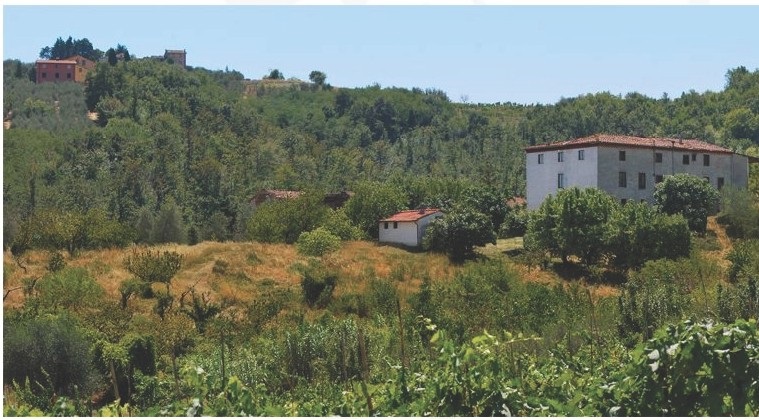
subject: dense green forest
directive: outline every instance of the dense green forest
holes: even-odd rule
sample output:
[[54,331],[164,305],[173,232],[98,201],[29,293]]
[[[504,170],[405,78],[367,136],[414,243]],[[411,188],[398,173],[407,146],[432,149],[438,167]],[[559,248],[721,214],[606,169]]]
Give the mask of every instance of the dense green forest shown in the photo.
[[[676,98],[594,93],[545,105],[454,103],[442,91],[394,87],[338,88],[325,83],[328,75],[315,70],[309,83],[259,85],[252,91],[241,72],[180,67],[154,59],[100,61],[86,83],[33,84],[31,63],[4,61],[4,117],[10,123],[3,136],[4,352],[4,415],[409,415],[648,415],[759,415],[759,332],[759,169],[753,164],[749,191],[705,191],[708,201],[720,202],[717,218],[639,205],[623,206],[596,190],[568,189],[531,213],[504,204],[507,198],[525,195],[524,146],[600,133],[697,138],[759,156],[759,70],[729,69],[722,92],[687,92]],[[365,240],[376,237],[377,220],[400,209],[439,206],[449,215],[432,228],[428,248],[448,255],[383,248]],[[298,199],[268,203],[253,212],[249,200],[261,188],[304,190]],[[328,209],[321,200],[325,192],[354,191],[343,209]],[[687,178],[681,188],[699,188]]]
[[[680,97],[655,99],[632,93],[622,97],[601,93],[562,100],[554,105],[481,104],[453,104],[442,91],[374,87],[343,89],[309,83],[310,89],[259,89],[257,97],[244,97],[244,76],[236,71],[185,70],[164,62],[143,60],[99,64],[86,87],[71,83],[35,85],[28,79],[28,65],[8,59],[4,64],[4,114],[12,113],[12,127],[4,135],[4,245],[10,244],[19,223],[35,209],[53,208],[68,211],[86,212],[94,208],[132,228],[142,219],[156,219],[162,211],[178,211],[184,230],[208,231],[212,215],[226,222],[227,236],[241,239],[251,196],[261,188],[295,189],[316,188],[327,191],[351,190],[362,180],[407,185],[417,179],[458,180],[489,186],[506,196],[523,195],[525,180],[523,146],[600,133],[701,138],[742,152],[759,144],[759,73],[740,68],[728,70],[724,92],[685,93]],[[96,124],[87,119],[87,109],[99,114]]]

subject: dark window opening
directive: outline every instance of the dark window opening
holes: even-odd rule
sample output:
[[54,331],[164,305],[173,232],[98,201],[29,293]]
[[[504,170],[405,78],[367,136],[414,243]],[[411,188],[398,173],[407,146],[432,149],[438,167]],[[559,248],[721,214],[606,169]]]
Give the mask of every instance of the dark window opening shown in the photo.
[[724,185],[725,181],[723,177],[718,177],[717,181],[717,185],[718,189],[722,189]]
[[655,153],[655,162],[658,163],[662,163],[663,161],[663,154],[661,153]]
[[564,160],[564,153],[565,152],[561,151],[559,152],[558,153],[558,162],[563,162]]
[[619,151],[619,161],[625,161],[626,159],[626,151]]
[[655,175],[655,183],[657,184],[663,182],[663,175]]
[[544,162],[544,156],[541,152],[541,154],[538,154],[538,164],[543,164]]
[[638,178],[638,188],[641,189],[645,189],[646,187],[646,174],[644,173],[639,173]]
[[388,222],[384,222],[384,229],[388,229],[389,225],[389,224]]
[[703,157],[703,165],[706,166],[710,166],[710,155],[706,154],[704,154]]
[[579,150],[578,153],[578,160],[584,160],[584,150]]
[[626,172],[619,172],[619,177],[618,184],[620,188],[626,188],[627,186]]
[[394,222],[393,227],[395,229],[399,228],[398,227],[398,222]]
[[688,165],[690,162],[690,156],[686,154],[684,156],[683,154],[682,162],[684,165]]

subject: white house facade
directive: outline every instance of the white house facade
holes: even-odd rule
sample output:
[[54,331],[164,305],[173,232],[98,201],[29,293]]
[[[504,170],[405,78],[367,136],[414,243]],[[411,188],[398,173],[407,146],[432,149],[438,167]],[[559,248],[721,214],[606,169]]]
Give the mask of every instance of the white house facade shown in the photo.
[[399,244],[411,247],[417,247],[421,246],[424,234],[428,225],[437,218],[444,214],[437,209],[426,208],[418,210],[408,210],[397,213],[387,218],[380,220],[379,225],[379,243],[388,243]]
[[680,173],[687,173],[705,178],[717,189],[727,186],[746,188],[748,183],[748,164],[755,159],[707,142],[692,139],[648,138],[602,134],[561,142],[526,147],[527,209],[538,208],[548,195],[554,194],[560,189],[575,186],[583,188],[596,187],[623,201],[644,201],[652,203],[655,185],[663,180],[665,176]]

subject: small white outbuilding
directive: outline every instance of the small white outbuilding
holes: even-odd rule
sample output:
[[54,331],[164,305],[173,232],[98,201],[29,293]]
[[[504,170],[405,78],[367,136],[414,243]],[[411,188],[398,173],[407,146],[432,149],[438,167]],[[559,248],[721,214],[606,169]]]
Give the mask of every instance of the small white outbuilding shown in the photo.
[[439,209],[431,208],[424,208],[417,210],[410,210],[402,211],[379,221],[379,243],[388,243],[399,244],[412,247],[417,247],[421,246],[423,237],[427,227],[432,221],[444,215]]

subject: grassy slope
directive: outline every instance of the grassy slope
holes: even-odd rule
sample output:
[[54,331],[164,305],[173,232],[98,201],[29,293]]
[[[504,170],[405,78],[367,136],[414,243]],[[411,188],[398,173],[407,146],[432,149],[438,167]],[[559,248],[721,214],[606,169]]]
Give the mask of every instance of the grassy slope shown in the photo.
[[[213,301],[245,306],[264,291],[274,288],[291,288],[299,294],[300,275],[292,268],[299,263],[307,263],[307,258],[298,254],[294,246],[281,244],[203,242],[194,246],[182,245],[160,245],[152,249],[176,251],[185,257],[182,269],[172,282],[172,291],[176,296],[193,286],[197,292],[208,293]],[[417,291],[426,273],[435,282],[449,281],[461,267],[451,265],[444,255],[420,252],[410,252],[397,248],[364,241],[346,242],[339,251],[325,259],[325,263],[341,275],[334,296],[362,293],[370,279],[377,277],[390,279],[395,283],[402,300]],[[119,301],[119,284],[130,276],[123,266],[124,258],[139,247],[124,249],[85,251],[73,259],[67,258],[68,266],[86,267],[104,289],[109,299]],[[522,280],[550,284],[566,282],[551,269],[530,268],[515,261],[508,255],[522,248],[521,238],[498,240],[497,245],[488,245],[480,250],[486,258],[500,259],[520,272]],[[23,257],[27,272],[17,266],[7,250],[4,254],[4,290],[20,286],[25,277],[39,278],[45,274],[49,255],[46,251],[31,251]],[[710,217],[708,229],[713,233],[710,248],[701,250],[703,256],[717,265],[723,274],[729,263],[723,258],[732,246],[722,227]],[[618,295],[618,288],[610,285],[585,283],[584,279],[578,279],[598,297]],[[25,297],[20,289],[10,293],[4,302],[4,307],[19,307]],[[149,311],[153,301],[133,299],[129,305],[136,305],[142,310]],[[214,267],[219,259],[229,263],[224,274],[214,273]]]
[[[177,295],[193,286],[197,292],[210,293],[212,300],[244,305],[256,297],[265,288],[278,287],[299,289],[300,276],[292,267],[298,263],[305,263],[308,259],[297,253],[294,246],[279,244],[205,242],[193,246],[183,245],[160,245],[152,249],[174,251],[184,255],[184,262],[181,270],[172,281],[172,292]],[[372,277],[388,278],[395,281],[402,298],[418,290],[423,275],[427,273],[435,280],[449,279],[459,268],[449,264],[446,256],[426,253],[412,253],[394,247],[378,245],[370,242],[358,241],[345,243],[341,250],[325,259],[326,263],[341,274],[335,295],[361,292]],[[104,289],[108,298],[115,301],[119,299],[118,289],[121,282],[131,276],[124,268],[123,260],[140,246],[126,249],[83,251],[74,259],[67,258],[67,266],[86,267]],[[4,290],[20,286],[23,278],[44,276],[50,253],[43,251],[32,251],[23,257],[26,272],[17,266],[9,252],[4,252]],[[4,303],[4,307],[17,307],[23,303],[23,293],[19,290],[10,293]],[[229,264],[224,274],[213,273],[217,260],[223,260]],[[139,305],[149,311],[151,302],[143,300],[132,300],[129,305]]]

